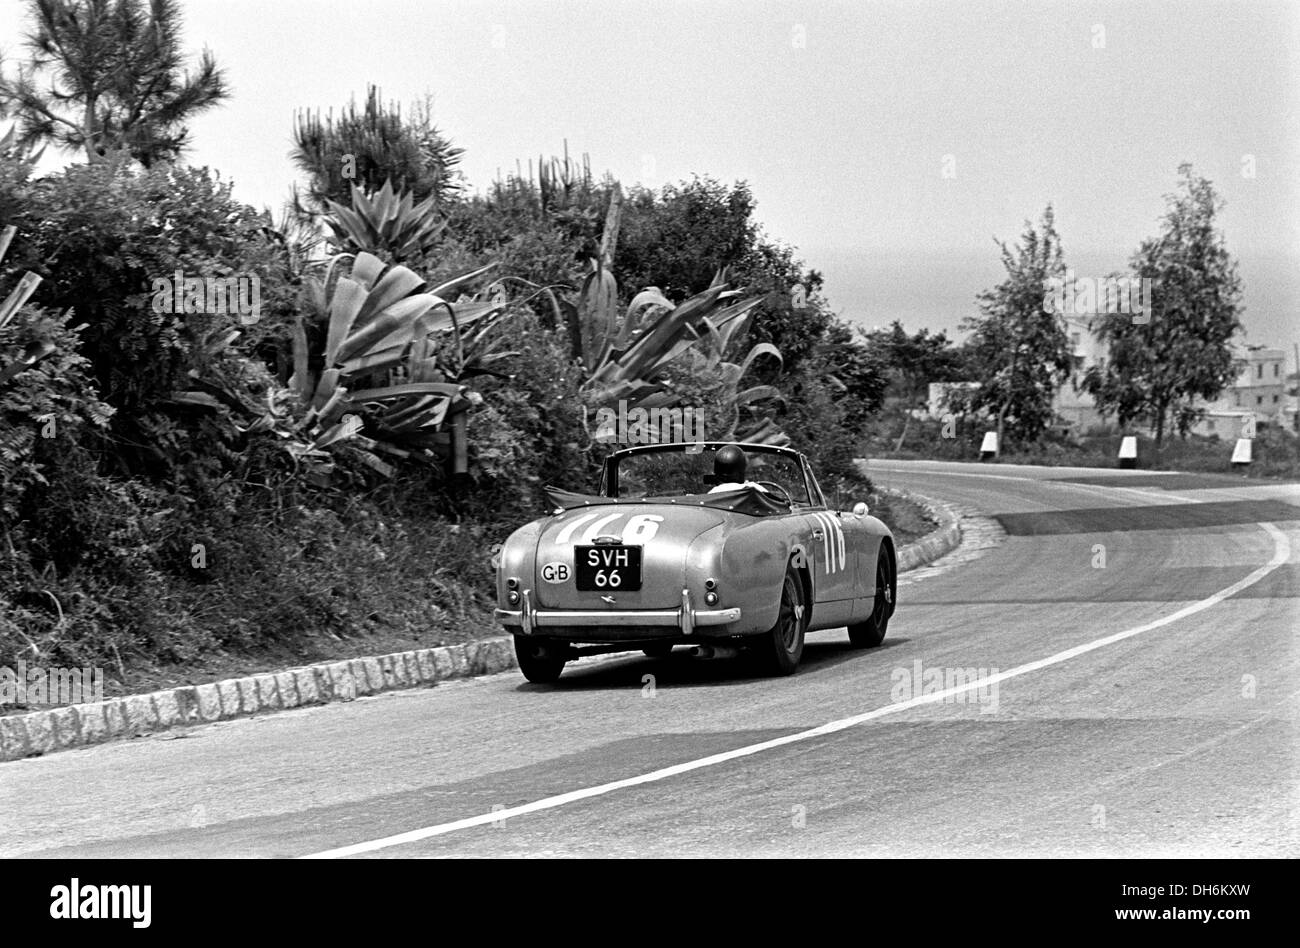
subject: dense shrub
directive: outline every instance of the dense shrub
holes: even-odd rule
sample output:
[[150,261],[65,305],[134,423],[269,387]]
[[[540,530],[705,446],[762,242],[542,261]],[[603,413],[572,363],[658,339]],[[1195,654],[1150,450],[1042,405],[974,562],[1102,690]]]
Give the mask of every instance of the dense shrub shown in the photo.
[[53,347],[53,352],[0,387],[0,523],[10,522],[28,489],[45,482],[50,470],[82,435],[82,427],[102,428],[112,415],[111,409],[97,399],[87,376],[85,359],[77,353],[79,338],[67,315],[53,317],[38,307],[26,307],[0,330],[0,369],[12,364],[29,346],[43,342]]
[[864,455],[864,437],[870,418],[880,409],[887,384],[886,372],[877,355],[871,350],[853,343],[852,331],[842,321],[832,320],[824,339],[819,341],[802,366],[786,382],[790,395],[787,414],[780,420],[795,447],[808,454],[823,477],[856,483],[858,474],[853,462]]
[[[119,411],[114,427],[125,434],[138,435],[133,423],[181,387],[196,358],[198,342],[217,328],[236,327],[254,340],[277,331],[295,305],[296,291],[284,281],[276,261],[281,249],[265,235],[266,218],[232,199],[229,186],[207,170],[164,165],[143,172],[121,162],[104,162],[75,166],[34,184],[16,222],[24,235],[26,256],[13,262],[44,277],[34,301],[59,312],[72,308],[77,322],[86,324],[81,346],[102,397]],[[177,271],[190,278],[257,276],[260,282],[262,320],[253,326],[241,325],[237,316],[156,312],[152,304],[154,279],[173,279]]]
[[[625,290],[633,293],[647,286],[657,286],[675,300],[705,290],[720,267],[729,267],[735,285],[764,298],[756,311],[750,334],[752,342],[770,342],[781,350],[784,361],[779,372],[775,366],[760,366],[757,379],[781,386],[781,378],[794,373],[827,332],[833,318],[817,298],[823,282],[816,270],[806,270],[792,248],[766,237],[755,219],[756,201],[745,181],[729,186],[713,178],[696,176],[692,180],[666,186],[658,191],[635,187],[627,198],[614,267]],[[795,302],[796,290],[802,294],[803,302]]]
[[445,266],[446,259],[458,257],[467,262],[497,262],[499,273],[541,285],[577,285],[582,278],[581,253],[595,245],[608,190],[591,188],[568,209],[544,206],[539,192],[525,183],[513,182],[486,195],[467,196],[447,209],[448,241],[439,252],[439,260],[426,262],[429,269]]
[[457,638],[484,619],[491,578],[488,549],[494,535],[478,525],[451,525],[418,503],[419,488],[391,485],[368,498],[308,491],[290,482],[234,490],[224,503],[203,502],[132,479],[105,478],[95,472],[94,458],[75,453],[33,502],[0,555],[0,665],[24,657],[54,664],[187,663],[216,652],[310,649],[323,638],[345,639],[377,632],[399,633],[431,642]]
[[[578,387],[583,378],[561,335],[546,328],[538,317],[524,313],[502,330],[510,333],[510,346],[519,353],[504,365],[504,378],[482,379],[478,385],[485,404],[470,416],[471,474],[472,487],[460,497],[459,510],[465,517],[517,525],[537,515],[543,501],[542,488],[550,484],[575,489],[588,489],[596,469],[591,435],[585,427]],[[594,419],[587,424],[594,431]]]

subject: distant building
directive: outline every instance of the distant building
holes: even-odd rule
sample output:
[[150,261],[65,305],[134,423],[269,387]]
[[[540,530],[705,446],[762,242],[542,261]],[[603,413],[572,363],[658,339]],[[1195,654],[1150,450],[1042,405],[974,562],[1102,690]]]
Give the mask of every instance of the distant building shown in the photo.
[[1069,378],[1059,387],[1053,399],[1053,411],[1079,434],[1104,422],[1092,396],[1080,389],[1085,371],[1105,358],[1107,348],[1094,332],[1094,325],[1102,317],[1089,315],[1066,314],[1064,318],[1071,348],[1072,365]]
[[1233,407],[1245,409],[1255,412],[1257,416],[1271,418],[1282,410],[1285,400],[1285,352],[1279,348],[1252,347],[1245,352],[1245,364],[1229,392],[1233,400]]
[[[1279,424],[1296,431],[1296,399],[1286,394],[1286,355],[1283,349],[1258,346],[1239,349],[1234,355],[1243,363],[1238,376],[1219,398],[1202,406],[1207,413],[1191,430],[1196,434],[1236,438],[1246,416],[1253,413],[1258,425]],[[1094,333],[1095,316],[1065,315],[1074,365],[1070,377],[1058,390],[1053,401],[1053,409],[1061,419],[1079,432],[1104,422],[1092,396],[1078,389],[1086,370],[1106,357],[1107,347]]]
[[1204,405],[1206,416],[1191,429],[1195,434],[1216,435],[1225,438],[1240,438],[1242,420],[1249,414],[1253,414],[1258,425],[1276,424],[1294,428],[1294,408],[1289,418],[1287,411],[1291,401],[1286,394],[1285,353],[1283,349],[1254,346],[1240,351],[1236,354],[1243,364],[1236,379],[1219,398]]
[[[1245,432],[1247,418],[1255,414],[1247,411],[1218,407],[1207,407],[1203,416],[1189,429],[1193,433],[1204,436],[1216,435],[1225,440],[1234,440],[1243,436]],[[1262,420],[1255,415],[1257,427]]]

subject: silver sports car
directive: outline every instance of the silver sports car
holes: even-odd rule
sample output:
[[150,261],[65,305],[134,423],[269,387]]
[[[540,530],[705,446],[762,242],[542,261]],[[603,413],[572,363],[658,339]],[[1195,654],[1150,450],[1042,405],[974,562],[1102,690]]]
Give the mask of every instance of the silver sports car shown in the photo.
[[520,667],[528,681],[556,681],[567,661],[588,653],[639,650],[656,657],[683,643],[738,646],[756,651],[770,674],[791,674],[800,662],[806,632],[847,626],[850,642],[863,648],[881,644],[896,603],[896,558],[892,532],[859,502],[850,513],[830,509],[806,457],[793,449],[764,445],[707,442],[639,446],[616,451],[605,460],[599,493],[588,495],[548,489],[552,511],[514,532],[501,549],[497,573],[498,619],[513,633]]

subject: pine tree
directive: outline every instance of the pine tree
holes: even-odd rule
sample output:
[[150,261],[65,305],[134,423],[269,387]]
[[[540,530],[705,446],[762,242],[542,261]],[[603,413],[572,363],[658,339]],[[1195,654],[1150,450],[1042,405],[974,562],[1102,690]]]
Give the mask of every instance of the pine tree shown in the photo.
[[33,0],[29,8],[36,25],[25,40],[32,57],[11,77],[0,77],[0,111],[16,116],[23,145],[51,143],[63,148],[84,151],[89,161],[97,161],[116,151],[124,151],[145,165],[176,158],[188,143],[186,120],[228,98],[224,77],[210,53],[205,50],[193,75],[184,71],[180,44],[180,10],[173,0]]
[[417,203],[432,197],[438,207],[459,188],[456,167],[464,150],[454,146],[433,123],[431,99],[416,104],[405,119],[398,105],[383,105],[378,88],[369,86],[364,106],[359,109],[354,99],[336,118],[332,111],[322,118],[320,112],[300,112],[295,123],[293,161],[308,177],[305,197],[295,191],[293,205],[300,217],[314,217],[326,209],[328,200],[349,206],[353,185],[373,193],[389,182],[396,190],[410,194]]

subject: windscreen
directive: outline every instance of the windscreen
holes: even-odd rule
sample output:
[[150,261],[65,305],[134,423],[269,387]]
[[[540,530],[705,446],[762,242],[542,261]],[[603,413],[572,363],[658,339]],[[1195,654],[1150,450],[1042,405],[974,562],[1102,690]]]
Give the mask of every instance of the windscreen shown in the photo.
[[[618,498],[633,499],[648,497],[667,497],[706,493],[719,484],[713,473],[715,449],[686,446],[629,455],[617,460]],[[746,481],[760,485],[777,501],[809,506],[810,500],[799,460],[789,455],[755,451],[748,451]]]

